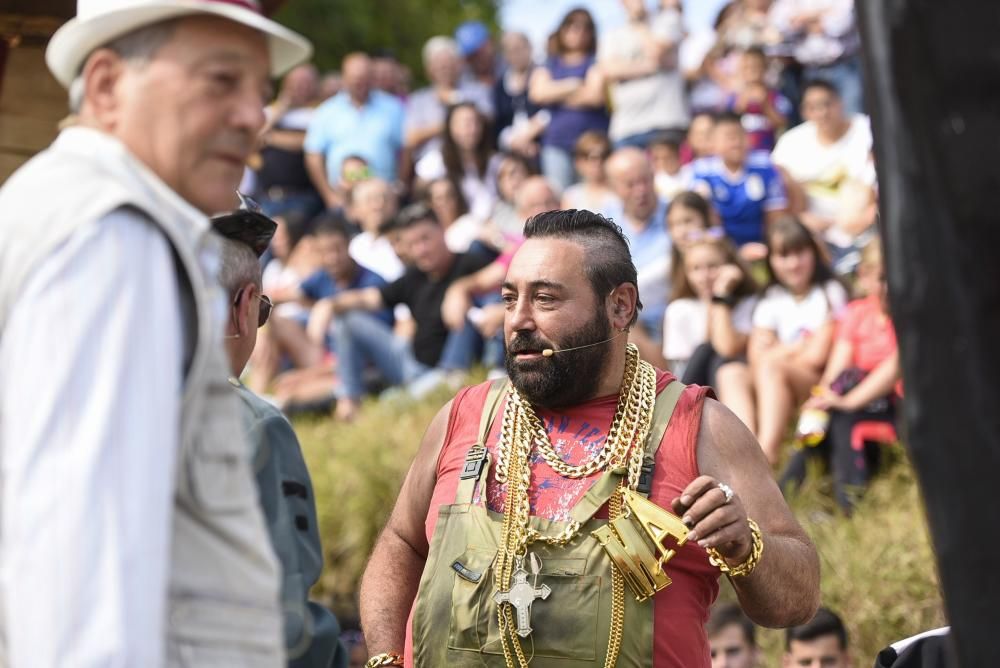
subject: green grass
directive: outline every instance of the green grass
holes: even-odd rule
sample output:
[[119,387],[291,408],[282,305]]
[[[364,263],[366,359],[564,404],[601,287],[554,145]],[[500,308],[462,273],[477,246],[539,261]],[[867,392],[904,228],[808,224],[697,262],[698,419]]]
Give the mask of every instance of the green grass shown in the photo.
[[[847,622],[858,666],[871,665],[876,652],[890,642],[944,623],[942,603],[922,505],[911,467],[899,448],[891,449],[886,473],[875,481],[851,520],[838,515],[828,496],[828,487],[814,476],[791,502],[797,516],[818,547],[822,562],[823,603],[839,612]],[[443,390],[421,402],[399,401],[367,405],[359,421],[348,426],[323,418],[299,418],[295,423],[313,479],[326,562],[325,572],[314,594],[346,619],[356,615],[356,591],[366,561],[380,529],[392,507],[401,482],[430,420],[452,393]],[[767,666],[778,666],[784,636],[781,631],[761,630],[760,641]],[[721,598],[734,598],[731,589],[723,583]]]

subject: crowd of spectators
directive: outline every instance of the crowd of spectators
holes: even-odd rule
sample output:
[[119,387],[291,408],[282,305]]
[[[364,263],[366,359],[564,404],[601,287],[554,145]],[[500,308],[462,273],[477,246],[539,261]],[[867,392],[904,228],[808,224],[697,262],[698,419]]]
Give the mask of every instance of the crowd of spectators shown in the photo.
[[[388,54],[350,53],[337,74],[322,77],[309,65],[289,73],[268,113],[259,159],[245,184],[280,224],[264,273],[264,289],[277,306],[252,362],[250,383],[286,407],[335,401],[338,418],[352,420],[364,395],[391,389],[419,395],[439,382],[459,383],[474,364],[502,373],[502,311],[497,292],[528,216],[554,208],[587,208],[616,220],[630,242],[644,308],[630,337],[646,358],[691,382],[708,383],[757,436],[772,464],[782,462],[790,423],[802,404],[832,414],[830,428],[814,451],[794,456],[784,479],[795,485],[803,479],[805,455],[822,455],[845,488],[866,483],[872,458],[866,430],[872,421],[891,422],[899,368],[876,240],[877,191],[869,123],[862,110],[857,34],[851,0],[733,0],[722,9],[711,31],[689,33],[678,0],[662,0],[653,11],[644,0],[622,0],[628,22],[599,38],[590,12],[574,8],[554,28],[543,59],[535,59],[527,36],[511,31],[497,38],[475,21],[427,41],[422,52],[427,86],[409,93],[405,69]],[[853,497],[838,486],[838,499],[848,511]]]

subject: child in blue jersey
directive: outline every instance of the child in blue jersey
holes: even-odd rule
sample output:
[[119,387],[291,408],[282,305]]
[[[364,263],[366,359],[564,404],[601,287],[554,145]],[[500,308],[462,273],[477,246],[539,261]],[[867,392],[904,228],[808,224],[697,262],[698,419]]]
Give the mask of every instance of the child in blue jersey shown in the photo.
[[780,175],[772,164],[768,155],[762,152],[749,153],[747,136],[738,115],[726,112],[718,116],[712,132],[712,139],[716,155],[696,162],[694,168],[694,189],[710,200],[719,214],[726,233],[740,250],[740,256],[749,261],[762,260],[766,255],[764,240],[765,225],[786,213],[787,201],[784,186]]

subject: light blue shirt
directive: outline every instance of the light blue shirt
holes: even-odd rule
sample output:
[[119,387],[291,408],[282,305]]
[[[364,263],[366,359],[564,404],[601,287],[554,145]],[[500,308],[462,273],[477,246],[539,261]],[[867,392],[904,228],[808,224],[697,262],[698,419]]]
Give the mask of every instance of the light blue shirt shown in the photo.
[[643,308],[639,316],[639,321],[654,339],[659,339],[662,332],[663,317],[665,312],[670,288],[669,279],[671,260],[671,242],[665,225],[666,203],[661,201],[645,227],[639,231],[621,217],[619,221],[628,241],[633,261],[637,269],[639,296],[643,304]]
[[325,102],[316,109],[309,124],[303,148],[308,153],[319,153],[324,155],[328,181],[332,184],[339,183],[342,159],[352,155],[358,155],[367,161],[373,174],[388,181],[395,180],[397,172],[397,157],[403,143],[403,106],[396,98],[381,91],[373,90],[365,104],[359,108],[355,106],[346,92],[342,92]]

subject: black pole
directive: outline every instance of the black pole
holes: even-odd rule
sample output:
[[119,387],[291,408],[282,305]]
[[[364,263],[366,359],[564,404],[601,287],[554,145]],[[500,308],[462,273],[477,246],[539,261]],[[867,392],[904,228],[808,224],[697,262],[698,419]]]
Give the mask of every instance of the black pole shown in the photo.
[[1000,666],[1000,647],[996,625],[1000,617],[1000,503],[996,478],[1000,473],[1000,4],[992,0],[857,0],[866,67],[866,104],[872,114],[891,304],[900,344],[904,375],[907,440],[923,492],[959,664],[965,668]]

